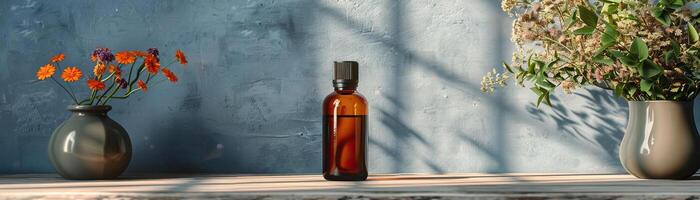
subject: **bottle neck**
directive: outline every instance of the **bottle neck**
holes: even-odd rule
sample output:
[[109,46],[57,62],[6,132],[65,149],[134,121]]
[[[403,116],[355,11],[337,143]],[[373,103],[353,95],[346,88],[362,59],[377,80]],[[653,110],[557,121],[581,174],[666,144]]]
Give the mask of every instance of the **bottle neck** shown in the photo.
[[358,83],[357,80],[345,80],[339,79],[341,80],[335,79],[337,80],[333,80],[333,86],[336,92],[343,94],[348,93],[353,93],[356,91]]
[[342,94],[351,94],[356,92],[356,86],[354,87],[334,87],[335,92]]

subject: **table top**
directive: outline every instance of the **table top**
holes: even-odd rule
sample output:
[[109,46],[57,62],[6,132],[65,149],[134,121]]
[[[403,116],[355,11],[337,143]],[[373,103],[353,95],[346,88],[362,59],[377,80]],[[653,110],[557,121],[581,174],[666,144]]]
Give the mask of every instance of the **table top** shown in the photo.
[[570,198],[592,197],[599,198],[638,198],[659,197],[686,198],[700,196],[700,178],[693,177],[689,180],[642,180],[629,175],[612,174],[496,174],[466,173],[462,174],[372,174],[366,182],[344,182],[326,181],[319,175],[252,175],[206,174],[187,175],[173,174],[145,175],[126,175],[119,179],[113,180],[86,181],[66,180],[54,174],[32,174],[0,175],[0,198],[41,198],[96,197],[145,198],[177,197],[206,198],[239,197],[243,198],[274,197],[287,198],[291,196],[298,199],[313,198],[371,197],[386,198],[400,197],[409,199],[426,197],[455,198],[492,198],[496,199],[529,197]]

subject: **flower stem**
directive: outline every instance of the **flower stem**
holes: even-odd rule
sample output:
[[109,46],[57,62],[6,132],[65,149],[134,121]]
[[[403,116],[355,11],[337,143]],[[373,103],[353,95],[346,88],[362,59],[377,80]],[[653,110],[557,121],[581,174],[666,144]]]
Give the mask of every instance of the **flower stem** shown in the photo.
[[[132,63],[132,64],[130,68],[128,76],[127,81],[131,81],[131,77],[133,70],[134,66],[136,62]],[[129,91],[131,88],[131,83],[129,86]]]
[[147,85],[150,81],[152,77],[152,75],[150,72],[147,77],[146,81]]
[[165,67],[169,67],[171,65],[176,62],[176,60],[172,60],[169,64],[165,65]]
[[106,105],[109,100],[114,96],[119,89],[121,87],[117,86],[104,101],[102,104],[102,105]]
[[[113,81],[110,85],[107,90],[104,91],[102,95],[99,96],[101,97],[99,97],[97,102],[96,105],[99,105],[101,101],[111,89],[115,86],[116,82],[117,81]],[[117,89],[118,91],[118,86]]]
[[135,78],[132,81],[131,77],[131,73],[130,71],[129,78],[129,84],[127,93],[130,93],[132,91],[133,87],[133,86],[139,78],[142,71],[143,71],[145,63],[142,63],[137,70]]
[[75,104],[78,104],[77,100],[73,94],[61,84],[53,77],[50,78],[57,84],[66,92],[67,92],[70,97],[71,97]]
[[96,90],[92,90],[92,91],[91,95],[89,99],[89,103],[87,104],[91,105],[93,104],[96,97]]
[[139,89],[133,89],[135,90],[131,90],[127,92],[128,93],[123,96],[115,96],[109,98],[120,99],[125,99],[129,97],[129,96],[135,92],[141,90]]
[[114,76],[114,73],[110,73],[108,76],[101,80],[103,82],[108,80],[109,79],[113,76]]

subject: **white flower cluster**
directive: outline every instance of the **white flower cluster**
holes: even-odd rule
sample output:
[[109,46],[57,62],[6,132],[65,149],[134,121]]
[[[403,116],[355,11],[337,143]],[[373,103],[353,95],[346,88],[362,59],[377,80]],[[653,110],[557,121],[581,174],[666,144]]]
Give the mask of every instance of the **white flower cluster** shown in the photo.
[[483,77],[481,83],[481,91],[487,93],[492,93],[495,91],[495,87],[497,86],[501,86],[502,87],[507,85],[507,81],[510,77],[509,73],[504,73],[502,74],[498,73],[494,68],[493,70],[489,72],[484,76]]

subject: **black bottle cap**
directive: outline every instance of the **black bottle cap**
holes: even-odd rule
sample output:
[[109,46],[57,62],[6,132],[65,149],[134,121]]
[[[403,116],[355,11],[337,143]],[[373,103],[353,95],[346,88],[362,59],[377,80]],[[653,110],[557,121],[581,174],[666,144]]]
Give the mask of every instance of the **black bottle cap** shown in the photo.
[[358,62],[354,61],[343,61],[341,62],[334,62],[335,74],[333,82],[335,88],[340,88],[354,89],[357,87],[359,80]]

